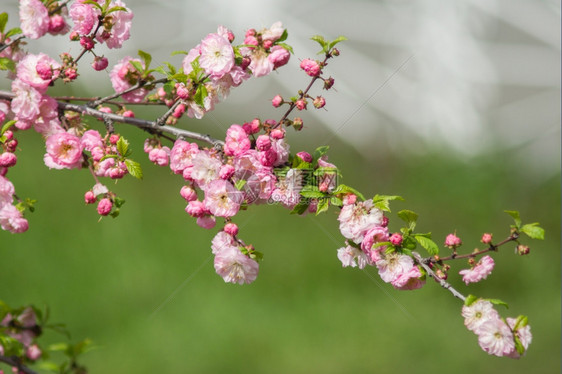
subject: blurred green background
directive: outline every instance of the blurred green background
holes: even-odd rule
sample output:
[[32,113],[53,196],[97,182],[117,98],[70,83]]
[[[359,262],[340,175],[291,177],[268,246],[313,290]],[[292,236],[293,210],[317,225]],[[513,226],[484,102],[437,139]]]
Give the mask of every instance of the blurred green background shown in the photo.
[[[256,206],[236,217],[241,237],[265,254],[256,283],[243,286],[226,284],[213,270],[210,242],[217,230],[203,231],[184,211],[185,203],[178,194],[183,181],[166,169],[150,165],[142,151],[143,133],[117,124],[117,130],[131,141],[135,159],[142,163],[146,177],[142,182],[128,178],[107,186],[127,200],[118,219],[105,218],[100,221],[94,207],[83,205],[83,193],[94,184],[87,171],[49,171],[43,164],[44,145],[36,132],[19,133],[18,165],[9,174],[19,196],[38,199],[37,211],[29,216],[31,230],[19,236],[0,231],[0,298],[12,306],[49,304],[53,322],[66,322],[74,341],[89,337],[99,347],[82,358],[92,373],[310,373],[471,372],[560,373],[561,329],[559,79],[546,83],[531,75],[524,77],[534,84],[493,81],[500,98],[492,102],[533,109],[534,123],[512,113],[508,118],[487,107],[472,133],[469,120],[458,131],[459,139],[443,128],[421,125],[416,130],[387,111],[389,100],[398,104],[394,111],[418,115],[409,104],[431,97],[404,88],[402,78],[412,78],[423,56],[419,54],[397,75],[397,69],[409,54],[383,42],[381,57],[361,49],[364,42],[346,22],[338,26],[319,17],[336,14],[335,2],[312,13],[292,13],[296,8],[271,11],[290,28],[290,42],[316,49],[303,39],[330,26],[331,36],[346,34],[351,40],[342,46],[342,56],[329,65],[328,74],[335,76],[337,92],[328,93],[328,111],[304,112],[305,128],[302,133],[288,133],[293,152],[330,144],[330,160],[343,170],[343,182],[372,197],[375,193],[402,195],[407,201],[394,203],[394,210],[411,209],[420,214],[418,230],[432,232],[437,243],[455,229],[468,251],[477,246],[482,232],[492,232],[497,240],[507,235],[511,218],[502,210],[519,210],[525,222],[539,222],[546,230],[546,241],[530,241],[531,255],[523,257],[515,255],[511,246],[504,246],[496,256],[497,267],[487,281],[467,287],[454,275],[449,279],[461,292],[505,300],[511,308],[499,311],[505,316],[529,315],[534,338],[526,357],[520,360],[493,358],[480,351],[475,335],[465,329],[460,313],[461,303],[431,281],[421,290],[413,292],[396,291],[380,280],[375,269],[342,269],[335,251],[344,244],[337,225],[337,210],[321,216],[295,217],[279,206]],[[281,115],[268,104],[276,92],[288,97],[305,84],[298,70],[298,58],[310,57],[298,47],[290,66],[270,78],[249,81],[202,121],[184,120],[181,126],[221,137],[229,124]],[[182,23],[169,22],[171,30],[188,32],[193,40],[167,50],[188,49],[220,23],[242,22],[224,10],[204,20],[197,16],[220,8],[217,2],[208,2],[193,14],[183,13]],[[152,11],[165,11],[148,0],[129,3],[138,6],[136,29],[142,36],[152,30],[152,44],[181,43],[147,26]],[[98,95],[111,92],[107,77],[98,77],[70,92],[76,95]],[[362,62],[385,63],[378,79],[358,75],[356,50],[365,51]],[[113,51],[115,57],[134,53],[137,46],[158,55],[141,40],[131,40],[128,51]],[[382,11],[386,1],[370,2],[346,2],[360,18],[359,6],[376,3]],[[405,7],[394,14],[397,23],[408,21],[400,15],[416,10]],[[260,8],[259,20],[269,27],[272,16]],[[542,35],[526,24],[529,35],[525,42]],[[463,261],[453,264],[451,276],[467,265]],[[513,29],[507,38],[495,28],[500,40],[512,42]],[[396,231],[401,224],[391,215],[390,229]],[[507,11],[501,27],[513,27]],[[547,92],[557,97],[554,107],[550,98],[535,94]],[[153,112],[139,111],[138,117],[155,117]],[[48,341],[65,340],[51,331]],[[69,94],[66,87],[56,86],[54,92]],[[512,128],[497,125],[518,120]],[[299,23],[309,19],[310,30]],[[1,88],[9,88],[9,81],[3,79]],[[175,20],[179,14],[168,11],[168,16]],[[538,101],[519,101],[530,96]],[[182,2],[169,1],[169,8]],[[443,80],[453,86],[457,80]]]

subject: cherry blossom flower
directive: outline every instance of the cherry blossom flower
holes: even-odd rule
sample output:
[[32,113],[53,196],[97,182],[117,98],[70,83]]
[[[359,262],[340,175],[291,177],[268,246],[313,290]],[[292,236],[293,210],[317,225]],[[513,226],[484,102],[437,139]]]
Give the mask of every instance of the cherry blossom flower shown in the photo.
[[84,150],[89,151],[91,152],[93,148],[98,147],[103,147],[103,142],[100,133],[96,130],[88,130],[82,135],[81,140],[81,146],[82,146]]
[[383,218],[383,212],[375,207],[374,209],[372,200],[369,200],[353,204],[344,205],[340,212],[338,219],[340,222],[340,231],[345,238],[353,240],[356,243],[361,243],[366,232],[370,229],[376,226],[382,226]]
[[[40,105],[42,98],[42,94],[37,90],[26,83],[18,79],[17,79],[12,82],[12,90],[15,94],[13,101],[12,99],[11,109],[15,115],[16,119],[29,123],[29,128],[34,120],[40,115]],[[19,127],[18,124],[15,125]]]
[[22,32],[27,37],[31,39],[37,39],[46,34],[49,28],[49,18],[48,11],[41,1],[37,0],[20,0],[19,16],[20,18]]
[[[532,340],[532,335],[530,330],[530,326],[528,324],[524,326],[520,326],[514,331],[517,320],[513,318],[507,317],[506,321],[508,325],[515,335],[516,335],[524,349],[523,355],[525,354]],[[522,356],[515,348],[509,355],[509,357],[518,359]]]
[[11,204],[13,200],[13,195],[15,191],[14,187],[10,180],[9,180],[3,176],[0,176],[0,210],[4,205],[9,204]]
[[61,65],[44,53],[40,53],[38,54],[29,54],[21,60],[17,67],[17,77],[23,82],[28,84],[42,93],[44,93],[51,82],[58,76]]
[[133,12],[128,8],[126,6],[124,2],[120,0],[117,0],[109,6],[114,7],[116,6],[125,8],[127,11],[116,11],[111,14],[112,20],[111,19],[112,25],[110,35],[108,38],[98,37],[98,41],[102,41],[105,40],[106,45],[111,49],[121,48],[123,43],[130,38],[130,31],[132,24],[132,20],[134,16]]
[[205,197],[204,201],[205,205],[212,215],[222,217],[231,217],[237,214],[243,201],[243,193],[235,188],[230,182],[221,179],[217,179],[207,184],[205,188]]
[[230,71],[233,67],[235,62],[234,59],[234,51],[231,44],[228,39],[214,33],[206,36],[201,42],[201,54],[199,60],[200,66],[204,69],[206,73],[216,78],[220,78]]
[[273,69],[276,69],[287,64],[290,58],[290,52],[283,47],[281,46],[276,45],[271,48],[271,52],[267,57],[269,61],[273,64]]
[[421,278],[424,276],[418,266],[414,266],[407,271],[401,274],[391,282],[394,288],[401,290],[412,290],[421,288],[425,284],[425,280]]
[[227,283],[248,284],[253,282],[257,277],[259,269],[259,265],[255,260],[251,259],[242,253],[239,248],[232,246],[219,251],[215,256],[214,265],[216,271]]
[[235,240],[232,235],[230,235],[224,231],[219,231],[215,236],[212,241],[212,246],[211,244],[212,252],[215,255],[224,250],[231,247],[235,247],[237,245]]
[[393,283],[397,281],[399,277],[410,272],[414,265],[413,259],[409,256],[394,252],[389,254],[384,255],[380,260],[376,261],[376,265],[378,269],[380,277],[384,281],[388,283]]
[[92,30],[97,21],[98,17],[99,10],[89,4],[84,4],[79,1],[75,1],[70,7],[69,11],[69,15],[73,22],[75,26],[71,29],[81,35],[85,35],[89,34]]
[[489,320],[495,319],[499,319],[500,317],[497,311],[493,308],[493,304],[486,300],[479,299],[473,303],[469,306],[463,305],[461,315],[465,318],[464,323],[467,328],[471,331],[475,332],[483,323]]
[[24,218],[21,212],[13,205],[9,204],[5,204],[0,210],[0,225],[3,230],[9,231],[13,233],[21,233],[27,231],[29,227],[28,221]]
[[489,319],[484,322],[477,328],[476,333],[478,336],[478,343],[483,350],[489,354],[497,356],[507,356],[511,354],[515,348],[514,338],[511,330],[502,319],[497,318],[495,319]]
[[354,247],[348,245],[337,250],[337,257],[341,262],[343,267],[357,267],[362,270],[367,265],[368,261],[367,257],[364,252]]
[[203,189],[210,182],[214,180],[219,178],[220,169],[222,165],[222,162],[216,158],[212,157],[207,151],[199,151],[192,160],[193,166],[191,173],[191,177],[196,183],[199,187]]
[[175,142],[170,152],[170,167],[172,171],[176,174],[181,174],[187,168],[193,168],[193,158],[199,151],[198,145],[195,143],[190,143],[183,140],[179,139],[175,141]]
[[483,279],[486,279],[489,274],[491,274],[495,264],[493,258],[487,255],[485,255],[472,269],[466,269],[459,271],[459,275],[463,275],[463,280],[466,284],[478,282]]
[[49,168],[62,169],[67,169],[78,168],[81,166],[82,158],[82,148],[80,138],[67,132],[53,134],[46,139],[46,148],[47,152],[44,157],[44,162]]
[[236,124],[232,124],[229,128],[226,133],[226,137],[225,141],[224,150],[225,154],[229,156],[239,156],[251,148],[251,144],[250,140],[248,136],[241,125]]
[[[110,73],[110,77],[113,88],[118,93],[122,92],[130,88],[137,83],[139,73],[129,62],[133,61],[137,62],[144,66],[144,65],[139,59],[135,59],[127,56],[120,60],[113,68]],[[136,103],[141,102],[148,93],[149,91],[144,88],[140,88],[122,95],[123,99],[129,102]]]

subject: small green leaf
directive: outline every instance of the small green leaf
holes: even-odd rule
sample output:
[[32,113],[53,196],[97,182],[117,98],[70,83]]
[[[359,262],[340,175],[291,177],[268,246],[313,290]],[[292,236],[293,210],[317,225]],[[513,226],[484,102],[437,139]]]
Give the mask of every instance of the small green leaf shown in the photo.
[[397,214],[399,218],[400,218],[407,223],[410,230],[413,231],[416,225],[416,223],[418,216],[416,213],[410,210],[402,210],[397,213]]
[[5,27],[7,23],[9,17],[7,13],[6,12],[2,12],[0,15],[0,33],[4,33]]
[[15,72],[15,65],[14,61],[8,58],[0,58],[0,70],[11,70],[9,71]]
[[126,139],[121,136],[120,137],[117,142],[116,146],[119,153],[122,157],[126,157],[128,156],[129,148],[129,143]]
[[334,195],[345,194],[353,194],[360,198],[361,200],[365,200],[364,196],[357,190],[349,186],[343,184],[339,184],[337,188],[335,189],[333,193]]
[[521,223],[520,213],[517,211],[511,211],[505,210],[504,212],[508,214],[514,219],[516,227],[518,228],[520,227],[522,222]]
[[520,231],[524,233],[528,236],[533,239],[537,239],[544,240],[544,238],[545,230],[537,225],[540,223],[530,223],[532,224],[527,224],[523,225],[520,229]]
[[495,299],[484,299],[490,302],[495,305],[501,305],[507,308],[507,309],[509,308],[508,304],[502,301],[503,300]]
[[319,199],[317,205],[316,215],[318,215],[328,210],[329,206],[329,199]]
[[120,209],[119,208],[115,208],[109,215],[113,218],[117,218],[118,217],[120,213]]
[[123,204],[127,201],[124,199],[119,197],[115,197],[114,200],[113,200],[116,207],[119,208],[124,205]]
[[475,301],[476,302],[479,298],[473,295],[469,294],[466,298],[464,302],[465,305],[468,306],[472,305]]
[[331,49],[337,44],[340,42],[347,40],[349,40],[344,36],[340,36],[334,40],[333,41],[329,43],[329,49]]
[[519,315],[516,320],[515,324],[514,325],[514,329],[512,330],[516,331],[520,328],[521,328],[525,327],[528,323],[528,317],[523,315]]
[[278,45],[282,47],[288,51],[292,54],[294,54],[294,50],[293,50],[292,46],[289,45],[285,43],[276,43],[276,45]]
[[55,363],[50,361],[43,361],[38,364],[38,368],[52,372],[56,373],[60,373],[61,371],[59,367],[60,366]]
[[134,177],[138,179],[142,179],[143,178],[143,174],[142,169],[139,163],[130,159],[125,159],[125,164],[129,173]]
[[288,36],[288,30],[286,29],[285,28],[282,34],[279,39],[276,40],[276,44],[278,44],[278,43],[286,40]]
[[422,247],[432,256],[437,255],[439,252],[439,248],[435,242],[426,236],[426,234],[417,234],[413,236],[415,237],[415,238]]
[[139,61],[129,61],[130,64],[140,73],[142,73],[144,71],[144,67],[142,65]]
[[73,350],[74,356],[77,356],[88,351],[92,349],[92,343],[93,343],[91,339],[84,339],[83,341],[79,342],[75,345],[74,344]]
[[148,69],[150,64],[152,60],[152,58],[150,54],[141,50],[137,50],[139,55],[143,61],[145,66],[145,70]]
[[65,343],[56,343],[48,346],[48,350],[51,351],[66,351],[70,348],[69,344]]
[[241,191],[244,186],[246,185],[247,181],[242,179],[236,181],[235,186],[236,189],[240,191]]
[[518,336],[514,334],[514,339],[515,347],[519,355],[523,355],[525,353],[525,349],[521,341]]
[[306,190],[304,190],[304,189],[300,191],[301,196],[312,199],[317,198],[322,198],[326,197],[326,195],[320,191]]
[[14,35],[21,34],[22,32],[21,28],[17,27],[10,29],[4,36],[5,40],[6,39]]
[[327,44],[327,43],[323,36],[319,35],[313,35],[315,36],[311,37],[311,40],[315,41],[324,49],[326,48]]
[[340,207],[343,206],[343,200],[337,197],[331,197],[330,199],[330,203],[331,205]]
[[412,250],[416,249],[417,245],[416,242],[413,237],[409,236],[404,236],[403,239],[401,246],[403,248]]
[[300,215],[302,214],[308,209],[309,205],[308,201],[302,200],[293,208],[293,210],[289,213],[292,214],[296,214]]
[[183,51],[179,50],[177,51],[173,51],[171,54],[171,56],[174,56],[180,54],[184,54],[186,55],[190,52],[186,51]]
[[103,9],[101,5],[100,5],[95,1],[90,0],[86,0],[81,3],[93,5],[99,9],[101,11],[103,11]]
[[122,11],[127,12],[127,8],[118,6],[117,6],[115,7],[114,7],[110,9],[106,12],[106,15],[109,14],[113,12]]
[[10,128],[14,125],[15,125],[16,121],[14,120],[9,120],[11,121],[5,122],[0,131],[0,135],[2,135]]
[[208,93],[206,88],[205,85],[201,84],[202,85],[199,85],[194,96],[194,100],[196,104],[203,108],[205,107],[204,100],[207,97]]
[[323,146],[319,147],[314,151],[313,156],[314,162],[313,160],[314,165],[317,161],[319,159],[328,152],[329,148],[329,146]]
[[373,203],[375,207],[383,211],[390,212],[390,206],[389,202],[393,200],[400,200],[404,201],[404,200],[401,196],[393,195],[380,195],[376,194],[373,198]]

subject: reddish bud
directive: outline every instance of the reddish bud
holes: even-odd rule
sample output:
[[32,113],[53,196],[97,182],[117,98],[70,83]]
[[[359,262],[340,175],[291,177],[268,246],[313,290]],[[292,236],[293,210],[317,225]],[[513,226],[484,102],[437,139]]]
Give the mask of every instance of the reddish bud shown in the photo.
[[13,153],[9,152],[5,152],[1,154],[0,155],[0,167],[5,167],[7,168],[15,166],[17,162],[17,156]]
[[314,99],[313,104],[315,108],[319,109],[324,107],[326,103],[325,99],[321,96],[319,96]]
[[277,108],[278,107],[282,105],[284,101],[283,102],[283,98],[279,95],[276,95],[272,100],[272,105]]
[[111,134],[109,140],[109,141],[112,145],[116,145],[120,137],[120,135],[116,134]]
[[124,117],[130,118],[134,118],[135,116],[134,112],[130,110],[127,110],[123,112],[122,115]]
[[234,223],[232,223],[230,222],[225,225],[223,230],[228,234],[232,236],[236,236],[237,235],[239,230],[238,226]]
[[444,245],[449,248],[454,249],[460,246],[462,243],[461,239],[454,234],[450,234],[446,237]]
[[389,241],[395,246],[400,246],[403,240],[403,238],[401,234],[399,233],[395,233],[390,236]]
[[84,198],[86,204],[92,204],[96,202],[97,200],[97,199],[93,191],[91,190],[90,190],[85,193]]
[[271,131],[270,136],[275,139],[280,140],[278,139],[283,139],[285,136],[285,131],[281,129],[275,129]]
[[97,209],[98,214],[102,216],[107,216],[111,211],[113,204],[111,200],[107,198],[102,198],[98,204]]
[[322,87],[326,90],[329,90],[333,86],[335,82],[333,78],[332,77],[328,77],[330,78],[324,80],[324,87]]
[[96,56],[93,61],[91,66],[92,66],[94,70],[99,71],[106,69],[108,65],[108,59],[105,57],[101,56]]
[[481,239],[481,242],[485,244],[491,244],[492,240],[492,234],[488,233],[484,233]]
[[307,103],[306,99],[300,99],[295,102],[296,109],[297,108],[299,110],[305,110],[307,107]]
[[526,255],[530,253],[530,248],[527,246],[520,244],[519,244],[516,249],[516,252],[520,255]]
[[303,122],[302,118],[298,117],[295,117],[292,122],[292,125],[295,130],[298,131],[302,130],[303,126]]
[[86,36],[82,36],[80,39],[80,45],[86,50],[90,50],[94,47],[95,43],[95,41],[91,38]]

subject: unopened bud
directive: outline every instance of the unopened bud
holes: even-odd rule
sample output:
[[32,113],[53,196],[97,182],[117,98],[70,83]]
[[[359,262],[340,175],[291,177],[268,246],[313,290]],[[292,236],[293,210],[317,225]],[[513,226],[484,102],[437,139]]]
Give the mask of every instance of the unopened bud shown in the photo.
[[516,252],[520,255],[525,255],[529,254],[530,250],[531,249],[527,246],[520,244],[519,244],[516,249]]
[[302,118],[298,117],[295,117],[292,122],[292,125],[295,130],[298,131],[302,130],[303,126],[303,122]]
[[485,233],[482,235],[481,242],[485,244],[490,244],[492,241],[492,234],[488,233]]

